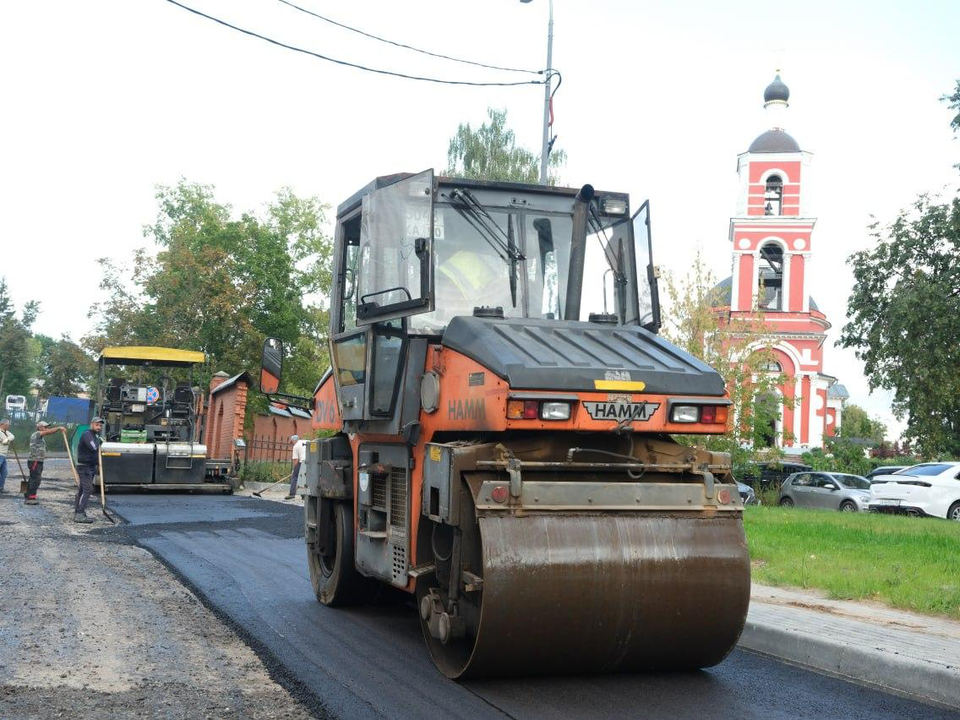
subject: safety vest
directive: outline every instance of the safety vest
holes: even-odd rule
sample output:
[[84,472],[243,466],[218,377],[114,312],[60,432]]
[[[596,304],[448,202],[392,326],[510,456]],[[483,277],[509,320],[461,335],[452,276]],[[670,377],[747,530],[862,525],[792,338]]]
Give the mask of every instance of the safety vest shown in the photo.
[[482,257],[475,253],[467,251],[458,251],[439,267],[439,272],[452,282],[465,298],[477,298],[479,293],[496,279],[496,275]]

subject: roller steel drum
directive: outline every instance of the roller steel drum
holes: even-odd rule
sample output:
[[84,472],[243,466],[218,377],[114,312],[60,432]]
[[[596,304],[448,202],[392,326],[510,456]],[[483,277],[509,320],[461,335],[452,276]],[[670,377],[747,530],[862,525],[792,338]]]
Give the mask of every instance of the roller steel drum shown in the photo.
[[[482,553],[482,593],[468,593],[460,606],[480,620],[475,641],[468,630],[466,637],[443,644],[423,630],[436,665],[449,677],[503,676],[701,668],[718,664],[734,648],[745,623],[750,591],[750,565],[742,523],[739,517],[706,518],[628,513],[574,514],[485,515],[477,521],[482,544],[473,551],[474,568]],[[426,594],[428,583],[423,582],[418,594]]]

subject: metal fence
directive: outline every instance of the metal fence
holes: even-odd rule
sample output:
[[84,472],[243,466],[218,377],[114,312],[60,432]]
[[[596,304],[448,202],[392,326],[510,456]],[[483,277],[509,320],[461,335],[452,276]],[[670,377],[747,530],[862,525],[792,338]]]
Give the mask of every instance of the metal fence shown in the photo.
[[244,463],[270,463],[292,469],[292,444],[288,438],[278,439],[266,435],[262,436],[255,436],[247,441],[244,458]]

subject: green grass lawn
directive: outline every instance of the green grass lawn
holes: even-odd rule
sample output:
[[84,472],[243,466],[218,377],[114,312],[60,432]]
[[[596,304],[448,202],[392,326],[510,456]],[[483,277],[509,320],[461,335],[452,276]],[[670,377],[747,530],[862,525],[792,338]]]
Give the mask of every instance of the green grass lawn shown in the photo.
[[836,599],[867,599],[881,601],[894,607],[960,619],[960,523],[934,519],[860,513],[856,514],[771,507],[747,507],[743,516],[755,582],[772,585],[819,589]]

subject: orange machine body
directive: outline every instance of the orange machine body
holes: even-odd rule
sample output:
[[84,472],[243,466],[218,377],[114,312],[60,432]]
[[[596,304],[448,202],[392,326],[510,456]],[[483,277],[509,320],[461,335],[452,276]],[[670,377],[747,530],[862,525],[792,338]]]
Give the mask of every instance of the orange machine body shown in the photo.
[[[636,429],[645,433],[724,434],[730,421],[710,424],[669,422],[667,402],[673,398],[693,402],[695,398],[646,393],[630,388],[643,385],[642,381],[603,381],[607,389],[589,392],[551,391],[512,391],[508,384],[485,367],[458,352],[437,344],[428,349],[424,373],[434,372],[440,379],[439,406],[432,412],[421,411],[422,430],[419,440],[411,449],[413,460],[411,507],[411,532],[416,537],[421,516],[421,486],[426,444],[433,442],[437,433],[503,432],[510,431],[609,432],[616,428],[618,419],[594,419],[586,410],[586,403],[647,403],[657,406],[648,419],[637,423]],[[524,399],[565,400],[571,404],[570,418],[566,420],[514,419],[507,418],[507,403],[513,396]],[[313,429],[342,432],[342,420],[332,373],[327,373],[314,394]],[[350,440],[356,466],[358,448],[362,442],[403,443],[403,438],[394,435],[352,434]],[[354,472],[354,513],[356,505],[358,475]],[[411,564],[417,564],[416,544],[411,547]],[[411,578],[406,588],[410,593],[416,590],[416,580]]]

